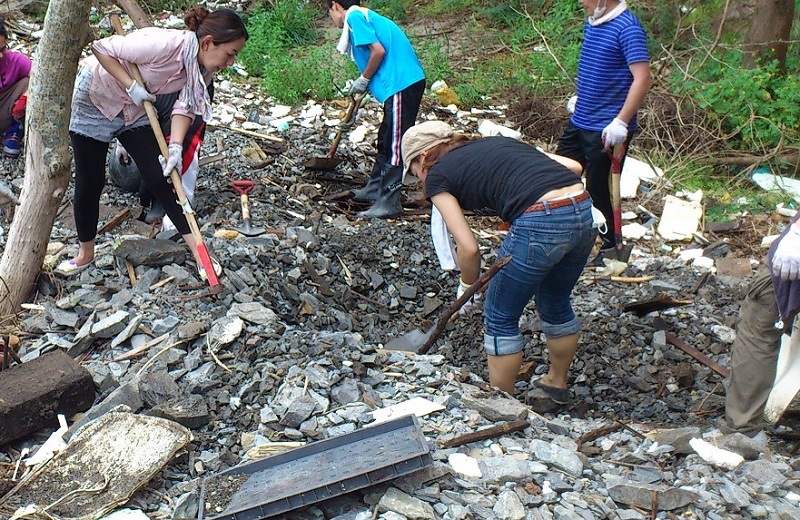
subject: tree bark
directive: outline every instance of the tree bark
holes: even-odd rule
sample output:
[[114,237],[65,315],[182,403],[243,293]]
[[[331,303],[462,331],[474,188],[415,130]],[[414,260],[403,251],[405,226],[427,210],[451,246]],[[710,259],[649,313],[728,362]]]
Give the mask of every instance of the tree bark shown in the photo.
[[134,0],[116,0],[116,3],[126,12],[133,22],[135,26],[139,29],[153,25],[148,16],[138,3]]
[[43,35],[39,43],[29,85],[26,123],[25,174],[19,204],[9,231],[7,243],[0,262],[0,315],[7,316],[18,312],[20,306],[31,294],[41,269],[53,223],[71,177],[71,156],[69,148],[68,133],[73,86],[81,51],[87,42],[90,0],[51,0],[46,13]]
[[743,67],[750,69],[756,67],[759,61],[778,59],[780,70],[784,73],[787,52],[795,9],[795,0],[759,0],[756,5],[751,25],[746,38],[745,50],[743,56]]

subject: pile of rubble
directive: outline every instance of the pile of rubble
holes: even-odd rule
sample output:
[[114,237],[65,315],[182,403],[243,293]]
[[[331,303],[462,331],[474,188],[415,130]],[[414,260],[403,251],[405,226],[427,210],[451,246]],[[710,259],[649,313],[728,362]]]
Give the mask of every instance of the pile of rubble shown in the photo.
[[[124,504],[120,518],[195,518],[202,507],[206,519],[223,513],[226,498],[201,501],[201,487],[222,470],[280,451],[361,431],[401,404],[416,414],[432,463],[420,471],[292,511],[289,517],[314,519],[489,518],[513,519],[798,518],[800,463],[781,438],[790,428],[778,428],[771,439],[721,435],[716,428],[724,403],[725,368],[735,319],[750,263],[720,242],[709,247],[663,242],[651,230],[637,242],[623,282],[588,270],[574,291],[574,305],[584,324],[580,350],[571,371],[573,403],[556,416],[541,417],[524,404],[529,377],[542,372],[547,362],[533,304],[523,318],[526,370],[513,397],[487,386],[480,310],[472,310],[451,322],[429,355],[384,351],[388,339],[429,324],[456,296],[457,275],[440,271],[430,240],[426,211],[408,188],[405,218],[389,221],[355,221],[356,206],[340,193],[365,182],[381,108],[373,99],[360,112],[359,125],[337,153],[348,160],[334,172],[310,172],[302,167],[307,158],[325,155],[345,106],[310,102],[302,107],[277,107],[259,95],[256,83],[243,78],[218,84],[215,123],[207,134],[204,155],[213,159],[202,168],[194,205],[209,245],[225,269],[223,293],[212,297],[174,237],[140,221],[137,197],[110,184],[105,191],[101,219],[123,215],[99,237],[94,265],[71,279],[56,278],[47,269],[76,251],[69,194],[52,234],[53,245],[34,298],[20,316],[17,351],[23,364],[0,374],[0,380],[57,351],[90,372],[97,394],[93,404],[61,432],[65,439],[110,439],[98,425],[126,424],[103,450],[106,457],[127,444],[151,455],[129,469],[122,454],[106,466],[97,462],[58,472],[58,458],[34,468],[19,460],[40,449],[52,429],[14,440],[0,449],[0,492],[18,486],[0,501],[0,517],[10,516],[39,496],[29,515],[74,517],[80,495],[80,518],[96,518]],[[461,131],[513,126],[498,108],[463,112],[442,106],[428,96],[421,117],[448,119]],[[230,185],[235,178],[255,181],[256,189],[250,195],[254,223],[266,229],[261,236],[247,237],[233,230],[242,221],[238,196]],[[469,217],[489,265],[503,236],[492,219]],[[714,458],[695,439],[704,439],[746,459],[731,466]],[[8,185],[19,187],[22,163],[1,159]],[[162,427],[173,443],[147,437]],[[654,202],[663,185],[651,185],[647,201]],[[52,410],[42,406],[42,424],[52,424]],[[81,454],[89,460],[105,460],[102,453]],[[13,424],[0,421],[0,439]],[[58,490],[38,496],[32,488]],[[335,477],[344,470],[320,467]],[[689,259],[691,248],[706,260]],[[69,385],[87,388],[78,376]],[[691,354],[705,353],[704,363]]]

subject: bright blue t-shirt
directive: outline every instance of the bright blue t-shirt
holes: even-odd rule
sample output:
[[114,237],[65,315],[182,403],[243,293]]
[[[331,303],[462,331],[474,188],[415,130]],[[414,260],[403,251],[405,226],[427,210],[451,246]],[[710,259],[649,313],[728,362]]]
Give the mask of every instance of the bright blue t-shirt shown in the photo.
[[[623,106],[633,81],[629,65],[640,62],[649,62],[645,32],[639,21],[628,9],[615,18],[599,26],[593,26],[586,21],[584,32],[584,40],[579,57],[577,88],[578,101],[571,122],[580,129],[595,131],[601,131],[616,117]],[[627,124],[630,131],[636,130],[637,119],[635,115]]]
[[408,38],[394,22],[371,10],[367,10],[366,17],[362,10],[354,10],[347,15],[346,22],[350,29],[350,42],[352,46],[353,58],[360,71],[364,71],[369,60],[370,52],[369,45],[380,41],[386,52],[383,61],[369,83],[369,89],[373,96],[381,103],[393,95],[425,78],[422,67]]

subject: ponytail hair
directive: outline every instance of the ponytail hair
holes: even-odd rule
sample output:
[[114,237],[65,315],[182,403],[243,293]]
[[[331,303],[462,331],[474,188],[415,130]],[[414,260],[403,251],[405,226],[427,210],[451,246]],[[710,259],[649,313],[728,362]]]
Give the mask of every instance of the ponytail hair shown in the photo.
[[5,24],[5,16],[2,14],[0,14],[0,36],[1,36],[7,39],[8,37],[8,33]]
[[248,39],[249,35],[241,18],[233,11],[229,9],[220,9],[212,12],[205,8],[198,6],[187,12],[184,17],[184,21],[188,29],[196,33],[198,41],[203,39],[206,36],[211,36],[213,42],[218,45],[235,41],[241,39]]

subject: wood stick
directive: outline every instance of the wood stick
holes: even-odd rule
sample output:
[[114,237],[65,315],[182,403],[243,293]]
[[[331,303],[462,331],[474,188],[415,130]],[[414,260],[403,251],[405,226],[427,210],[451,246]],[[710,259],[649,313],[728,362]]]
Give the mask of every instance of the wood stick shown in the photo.
[[158,288],[167,284],[175,279],[175,276],[171,276],[167,278],[156,283],[155,283],[149,287],[149,290],[152,291]]
[[284,139],[270,135],[233,127],[221,125],[207,125],[209,129],[213,129],[226,130],[245,135],[262,139],[269,140],[276,142],[284,142]]
[[581,446],[585,443],[591,442],[601,437],[603,437],[613,432],[622,428],[621,424],[617,422],[590,431],[580,437],[577,441],[577,449],[580,450]]
[[128,259],[125,260],[127,272],[131,282],[131,286],[135,286],[137,282],[136,274],[135,273],[135,269],[133,265]]
[[109,231],[117,226],[124,221],[131,217],[131,213],[129,208],[125,208],[111,219],[104,225],[98,230],[97,235],[101,235]]
[[154,346],[160,343],[169,337],[169,333],[166,333],[161,336],[150,341],[143,345],[124,354],[119,355],[111,360],[116,362],[134,358],[142,354]]
[[135,0],[117,0],[116,2],[125,12],[131,19],[136,27],[140,28],[152,26],[148,16]]
[[667,331],[665,334],[667,342],[677,347],[697,360],[710,368],[725,378],[730,378],[730,371],[695,348],[687,344],[672,333]]
[[526,420],[518,420],[490,427],[473,432],[440,442],[441,448],[447,448],[459,446],[492,438],[513,432],[523,430],[530,426],[530,422]]
[[221,152],[220,152],[200,158],[198,162],[198,167],[202,167],[206,165],[221,161],[225,158],[225,154]]

